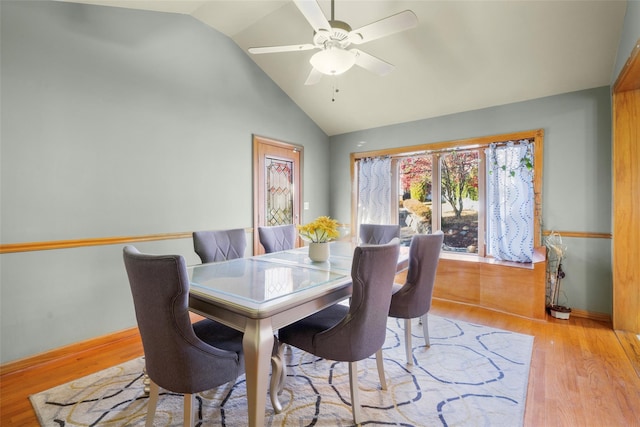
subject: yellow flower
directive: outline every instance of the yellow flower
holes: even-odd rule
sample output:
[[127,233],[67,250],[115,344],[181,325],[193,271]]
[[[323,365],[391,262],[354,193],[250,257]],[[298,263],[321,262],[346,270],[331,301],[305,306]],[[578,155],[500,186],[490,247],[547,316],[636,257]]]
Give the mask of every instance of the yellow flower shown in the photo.
[[327,242],[339,237],[338,226],[338,221],[326,216],[321,216],[312,222],[305,225],[298,225],[297,228],[300,235],[304,240],[316,243],[322,243]]

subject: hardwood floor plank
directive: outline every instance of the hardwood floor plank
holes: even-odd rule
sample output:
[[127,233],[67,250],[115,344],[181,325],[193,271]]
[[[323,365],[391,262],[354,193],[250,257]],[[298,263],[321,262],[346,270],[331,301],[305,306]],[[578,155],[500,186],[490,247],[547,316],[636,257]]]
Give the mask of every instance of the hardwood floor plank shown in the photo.
[[[468,305],[434,300],[431,314],[480,324],[535,336],[534,341],[524,420],[525,427],[552,426],[556,427],[569,426],[594,427],[611,426],[640,427],[638,412],[640,405],[640,377],[622,342],[627,339],[631,340],[628,345],[633,350],[635,336],[619,338],[620,334],[613,331],[610,322],[573,317],[568,320],[549,318],[545,320],[533,320],[492,311]],[[80,345],[81,351],[75,355],[72,347],[65,349],[69,354],[42,363],[35,367],[23,366],[19,369],[3,370],[0,379],[0,426],[37,426],[35,414],[28,399],[30,395],[143,355],[139,336],[128,336],[109,345],[90,348]]]
[[639,377],[640,375],[640,334],[637,335],[633,333],[624,331],[620,331],[616,330],[616,335],[625,352],[630,360],[635,370]]
[[[3,373],[0,379],[0,425],[21,427],[28,426],[37,426],[38,422],[29,399],[30,395],[107,368],[138,357],[143,354],[141,342],[139,335],[120,339],[110,346],[97,346],[94,350],[83,348],[78,355],[59,358],[39,364],[35,367],[23,366],[17,370],[12,370],[8,373]],[[66,350],[71,352],[71,346]]]

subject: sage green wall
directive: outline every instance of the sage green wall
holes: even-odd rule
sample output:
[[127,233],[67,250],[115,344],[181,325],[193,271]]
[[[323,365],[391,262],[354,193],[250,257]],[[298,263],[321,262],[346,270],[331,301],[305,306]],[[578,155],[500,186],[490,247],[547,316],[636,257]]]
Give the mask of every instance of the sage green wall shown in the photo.
[[640,0],[628,0],[621,37],[617,53],[616,62],[612,75],[611,82],[612,87],[615,83],[617,78],[624,65],[630,56],[634,48],[640,39]]
[[[544,129],[543,216],[543,229],[580,232],[611,233],[611,103],[609,90],[609,86],[479,110],[345,134],[331,137],[331,214],[341,221],[350,222],[350,187],[344,184],[350,180],[350,153],[424,144],[536,129]],[[564,266],[567,276],[562,285],[567,297],[566,301],[571,307],[594,312],[612,314],[611,239],[564,238],[569,250]]]
[[[304,145],[305,166],[304,170],[305,194],[311,208],[304,215],[310,217],[328,213],[329,198],[326,174],[329,152],[328,137],[227,37],[189,16],[51,1],[1,1],[1,240],[2,244],[180,232],[204,229],[252,228],[252,133]],[[1,363],[136,325],[123,263],[121,245],[0,255],[1,303]],[[180,253],[191,263],[198,262],[190,239],[135,244],[139,249],[157,253]]]

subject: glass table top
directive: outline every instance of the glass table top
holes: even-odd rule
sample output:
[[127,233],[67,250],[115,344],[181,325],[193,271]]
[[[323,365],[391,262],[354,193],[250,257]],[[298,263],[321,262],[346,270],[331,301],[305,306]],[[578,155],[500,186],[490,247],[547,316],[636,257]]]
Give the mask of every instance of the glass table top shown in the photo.
[[[220,262],[189,266],[190,293],[205,300],[214,301],[224,305],[229,304],[252,310],[266,310],[284,304],[289,304],[342,287],[351,282],[351,266],[355,245],[349,242],[332,242],[330,248],[330,259],[326,262],[312,262],[308,256],[308,246],[280,252]],[[400,260],[408,257],[401,249]]]
[[289,296],[308,289],[335,282],[349,281],[350,277],[343,272],[332,271],[296,264],[289,264],[265,260],[260,257],[238,259],[217,263],[204,264],[188,268],[191,285],[191,290],[228,299],[232,301],[242,300],[259,305],[285,296]]

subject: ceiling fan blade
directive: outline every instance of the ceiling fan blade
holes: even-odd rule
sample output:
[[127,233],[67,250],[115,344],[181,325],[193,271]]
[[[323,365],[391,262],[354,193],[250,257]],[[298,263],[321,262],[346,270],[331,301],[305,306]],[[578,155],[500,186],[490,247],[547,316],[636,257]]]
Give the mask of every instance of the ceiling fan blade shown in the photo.
[[314,68],[312,68],[305,82],[305,85],[312,85],[317,84],[321,80],[322,74],[322,73]]
[[383,76],[391,72],[395,67],[395,66],[360,50],[356,49],[349,50],[356,56],[356,60],[355,64],[367,70],[380,76]]
[[415,13],[410,10],[407,10],[380,20],[351,31],[348,36],[349,41],[354,44],[361,44],[402,31],[415,27],[418,23]]
[[321,9],[316,0],[294,0],[295,4],[316,32],[320,30],[331,31],[331,27],[327,19]]
[[253,47],[248,49],[248,52],[255,54],[273,53],[286,52],[299,51],[310,50],[316,48],[316,46],[312,44],[300,44],[298,45],[285,45],[281,46],[261,47]]

